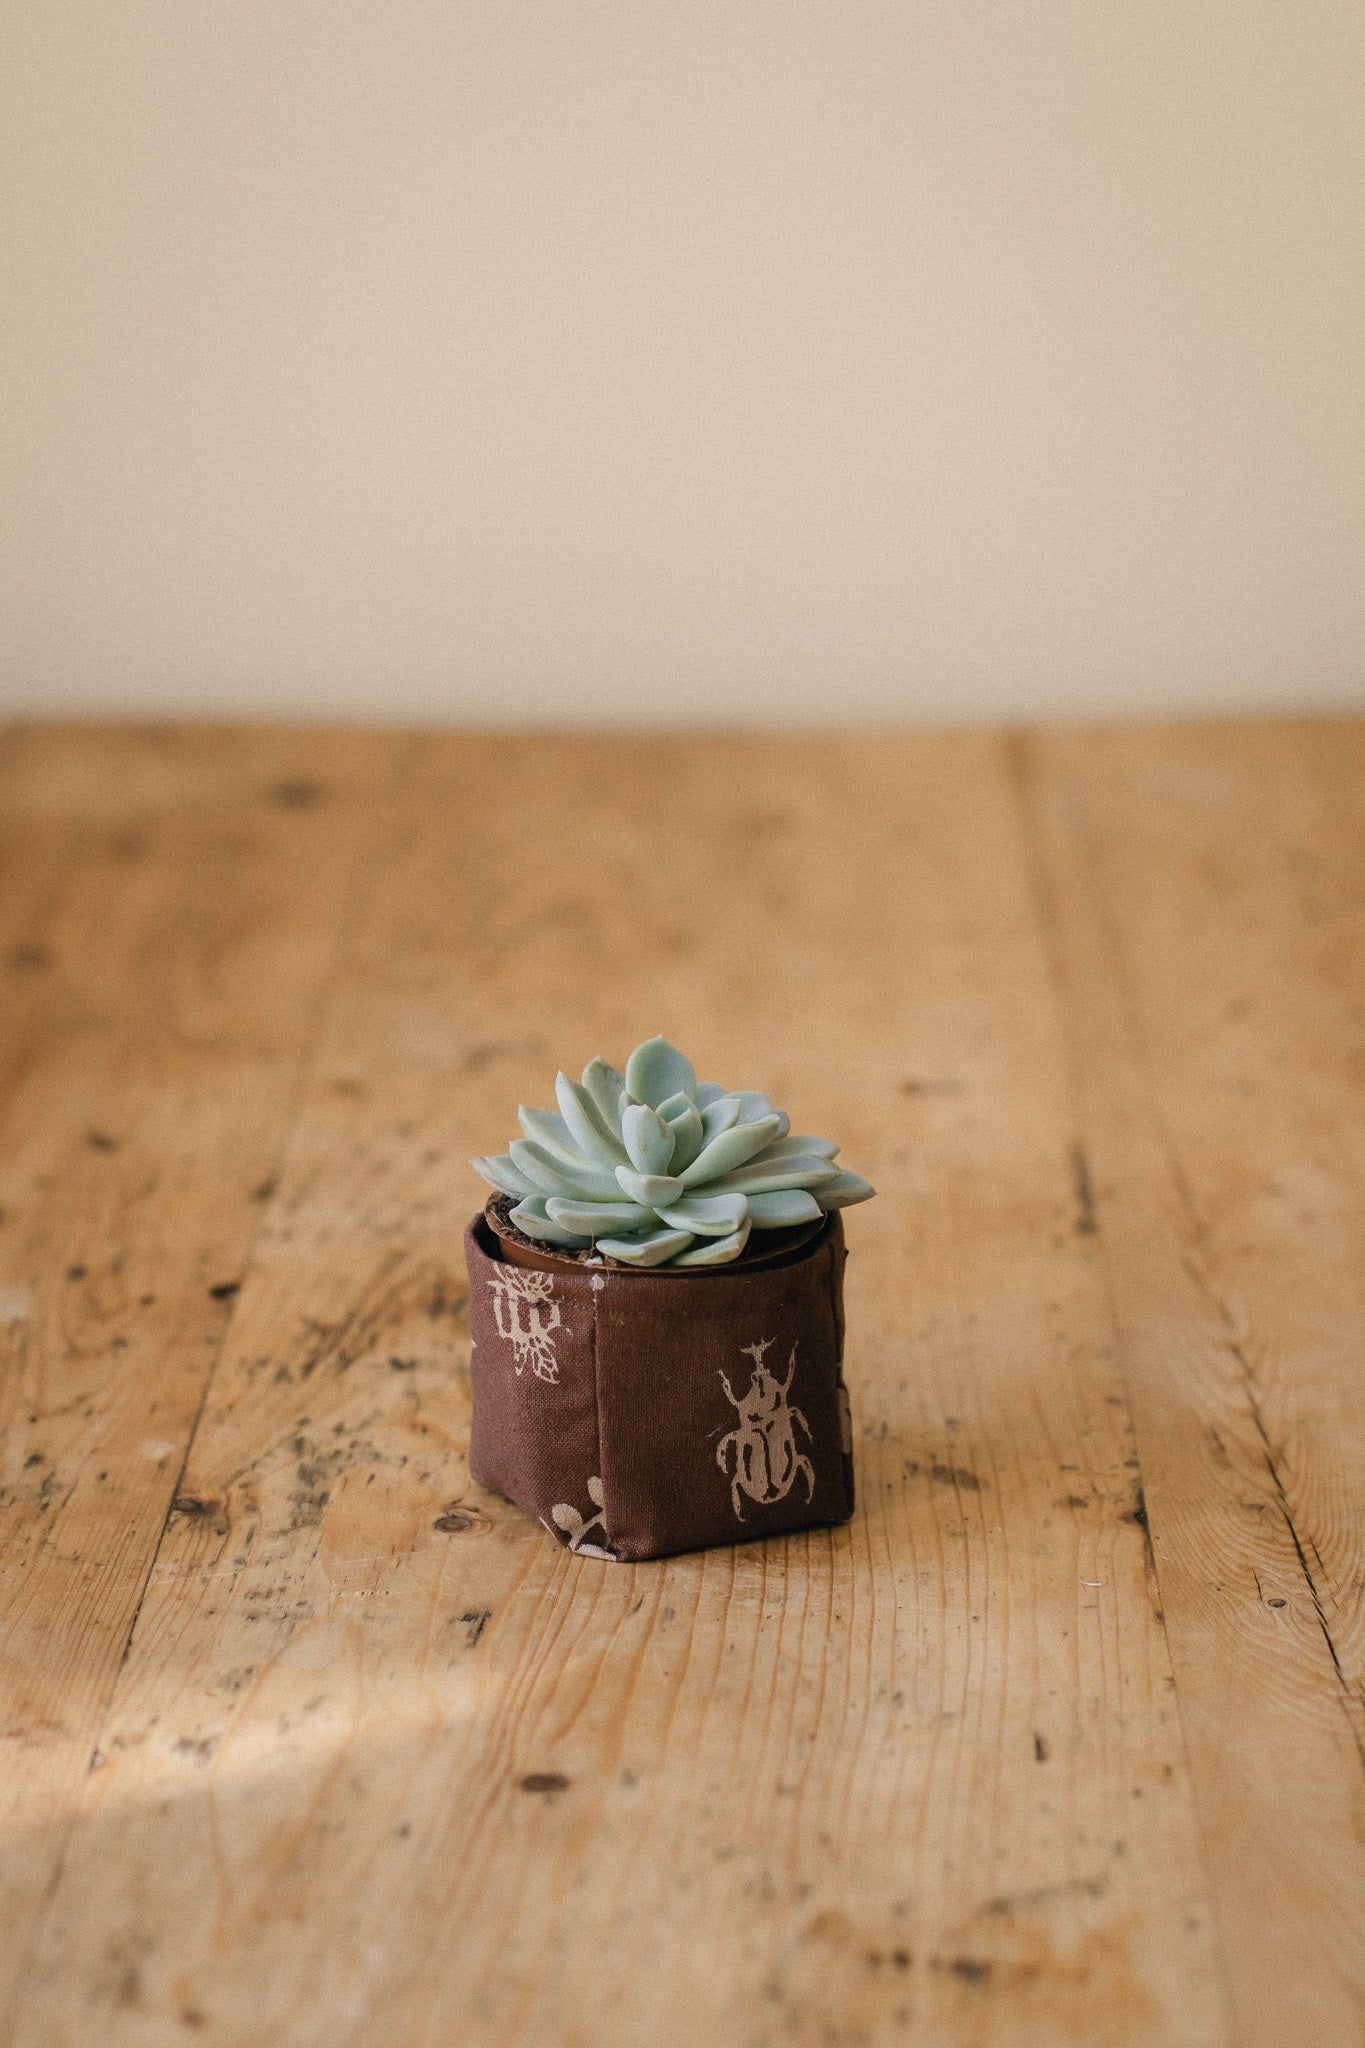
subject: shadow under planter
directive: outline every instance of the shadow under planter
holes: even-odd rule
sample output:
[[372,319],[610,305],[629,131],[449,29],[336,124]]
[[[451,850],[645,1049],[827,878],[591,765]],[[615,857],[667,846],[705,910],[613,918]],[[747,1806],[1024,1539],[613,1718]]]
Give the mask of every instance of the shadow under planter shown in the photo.
[[849,1410],[842,1374],[844,1239],[840,1215],[833,1211],[802,1241],[734,1266],[704,1271],[642,1271],[562,1257],[520,1238],[494,1203],[467,1230],[473,1399],[471,1476],[532,1514],[575,1553],[630,1562],[846,1521],[855,1505]]

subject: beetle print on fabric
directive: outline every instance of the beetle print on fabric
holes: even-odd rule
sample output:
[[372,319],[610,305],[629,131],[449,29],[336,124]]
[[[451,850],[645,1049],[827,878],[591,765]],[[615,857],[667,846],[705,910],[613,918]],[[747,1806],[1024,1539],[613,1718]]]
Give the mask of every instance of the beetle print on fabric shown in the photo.
[[810,1458],[796,1448],[796,1424],[804,1431],[807,1442],[813,1445],[813,1436],[802,1410],[789,1404],[788,1397],[796,1367],[796,1345],[792,1348],[786,1380],[779,1382],[762,1360],[775,1339],[740,1348],[755,1361],[749,1387],[737,1396],[724,1372],[719,1373],[726,1396],[738,1412],[739,1426],[724,1437],[717,1450],[717,1463],[730,1480],[735,1519],[743,1521],[741,1495],[766,1506],[784,1499],[800,1473],[807,1484],[807,1504],[813,1497],[816,1477]]
[[561,1309],[553,1297],[550,1275],[541,1272],[504,1266],[490,1276],[496,1324],[499,1334],[512,1345],[516,1374],[520,1376],[528,1362],[535,1377],[555,1385],[559,1380],[559,1367],[554,1354],[553,1332],[562,1326]]

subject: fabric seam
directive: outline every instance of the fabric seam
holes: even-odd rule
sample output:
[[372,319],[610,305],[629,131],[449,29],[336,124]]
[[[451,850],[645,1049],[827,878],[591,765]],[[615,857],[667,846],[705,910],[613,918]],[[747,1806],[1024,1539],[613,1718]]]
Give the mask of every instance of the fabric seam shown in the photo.
[[598,1290],[589,1279],[588,1290],[591,1312],[590,1335],[594,1399],[597,1428],[597,1461],[598,1475],[603,1494],[603,1525],[604,1547],[614,1551],[611,1498],[608,1492],[604,1439],[601,1379],[599,1361],[599,1343]]
[[853,1474],[852,1448],[846,1454],[842,1443],[843,1413],[849,1401],[844,1373],[845,1332],[841,1327],[838,1293],[841,1262],[832,1243],[828,1247],[828,1270],[827,1281],[835,1344],[836,1404],[838,1408],[840,1437],[838,1449],[846,1515],[854,1512],[856,1496]]

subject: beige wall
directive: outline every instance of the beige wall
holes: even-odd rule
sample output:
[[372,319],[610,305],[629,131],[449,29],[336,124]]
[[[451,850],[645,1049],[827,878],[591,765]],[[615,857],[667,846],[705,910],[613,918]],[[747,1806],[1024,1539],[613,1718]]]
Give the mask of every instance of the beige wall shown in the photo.
[[1365,7],[1357,0],[904,0],[673,0],[482,0],[7,0],[0,57],[4,445],[0,453],[0,695],[6,703],[555,718],[960,715],[1365,700]]

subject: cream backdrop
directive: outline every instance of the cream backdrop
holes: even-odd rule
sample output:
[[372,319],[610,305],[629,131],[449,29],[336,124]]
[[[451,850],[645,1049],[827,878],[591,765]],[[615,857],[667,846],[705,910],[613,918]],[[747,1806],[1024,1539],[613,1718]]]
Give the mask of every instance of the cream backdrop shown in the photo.
[[8,0],[0,17],[3,446],[0,450],[0,693],[8,706],[601,720],[1023,715],[1365,701],[1365,18],[1361,0],[724,0]]

